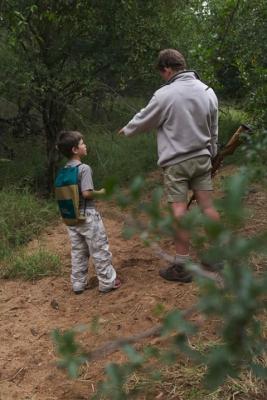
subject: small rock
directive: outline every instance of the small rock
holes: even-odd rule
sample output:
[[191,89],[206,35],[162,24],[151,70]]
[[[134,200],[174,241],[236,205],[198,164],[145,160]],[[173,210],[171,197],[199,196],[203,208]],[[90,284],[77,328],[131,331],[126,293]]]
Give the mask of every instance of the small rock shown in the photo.
[[34,328],[31,328],[30,330],[33,336],[37,336],[38,335],[38,331]]
[[59,305],[57,301],[54,299],[53,299],[50,304],[53,309],[58,310],[59,309]]
[[254,193],[253,194],[258,192],[256,188],[249,188],[248,191],[249,195],[250,193]]

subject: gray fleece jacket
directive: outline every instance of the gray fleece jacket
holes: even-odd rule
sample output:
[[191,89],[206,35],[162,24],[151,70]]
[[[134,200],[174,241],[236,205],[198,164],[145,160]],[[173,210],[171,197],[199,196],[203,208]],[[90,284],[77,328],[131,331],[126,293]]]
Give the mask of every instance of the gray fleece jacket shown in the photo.
[[157,128],[158,164],[163,167],[175,164],[194,157],[202,155],[215,156],[217,152],[218,124],[218,102],[214,91],[198,79],[197,74],[192,71],[184,71],[175,75],[166,84],[156,91],[147,106],[134,116],[132,120],[123,128],[124,134],[127,136]]

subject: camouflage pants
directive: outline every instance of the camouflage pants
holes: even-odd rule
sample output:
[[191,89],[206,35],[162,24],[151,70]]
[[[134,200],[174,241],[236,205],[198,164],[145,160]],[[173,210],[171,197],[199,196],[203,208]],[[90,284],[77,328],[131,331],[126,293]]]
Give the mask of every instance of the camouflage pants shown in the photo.
[[72,269],[71,278],[72,286],[74,291],[83,290],[87,283],[88,262],[91,255],[99,283],[99,290],[104,290],[112,287],[116,276],[116,272],[112,264],[112,255],[109,249],[108,241],[103,222],[99,213],[94,209],[87,209],[85,222],[75,226],[67,227],[71,242],[71,249]]

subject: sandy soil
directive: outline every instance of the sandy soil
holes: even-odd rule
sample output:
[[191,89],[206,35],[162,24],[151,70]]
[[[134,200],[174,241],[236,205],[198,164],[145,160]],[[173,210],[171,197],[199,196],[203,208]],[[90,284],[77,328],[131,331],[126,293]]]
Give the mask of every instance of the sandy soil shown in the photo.
[[[102,214],[108,235],[115,265],[123,283],[120,289],[104,295],[98,294],[95,279],[91,279],[92,287],[78,297],[72,293],[69,281],[70,261],[70,248],[65,226],[61,224],[44,232],[39,239],[30,243],[29,248],[43,247],[57,254],[61,257],[64,272],[63,276],[46,278],[35,282],[0,280],[0,329],[1,341],[0,364],[0,400],[75,400],[90,399],[96,388],[97,382],[107,361],[120,361],[123,357],[119,351],[102,360],[96,361],[86,367],[80,379],[73,381],[67,378],[63,371],[55,366],[56,356],[50,332],[55,328],[64,329],[88,323],[97,315],[100,319],[101,328],[97,335],[89,331],[79,334],[79,340],[88,349],[93,349],[109,340],[139,332],[151,327],[159,321],[153,311],[159,302],[167,309],[176,308],[187,308],[195,302],[198,290],[194,283],[182,284],[163,281],[158,274],[158,269],[166,263],[155,256],[151,249],[143,246],[137,238],[127,241],[121,237],[121,229],[124,223],[125,217],[117,208],[108,204],[101,204],[99,208]],[[246,200],[250,210],[250,216],[245,231],[249,234],[267,227],[267,218],[266,193],[256,185],[249,192]],[[209,323],[205,328],[205,336],[214,336],[214,324]],[[171,242],[165,242],[164,247],[172,253],[173,247]],[[221,176],[231,173],[230,167],[223,170]],[[94,274],[92,264],[88,270],[92,278]],[[261,266],[255,258],[255,268],[260,270]],[[196,314],[193,319],[198,318]]]

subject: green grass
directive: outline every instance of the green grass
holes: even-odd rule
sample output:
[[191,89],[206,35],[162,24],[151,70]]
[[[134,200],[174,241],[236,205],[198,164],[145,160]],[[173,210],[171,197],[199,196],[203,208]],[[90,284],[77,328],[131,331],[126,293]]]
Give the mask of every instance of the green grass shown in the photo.
[[14,188],[7,188],[0,191],[0,205],[1,209],[0,220],[0,259],[7,257],[17,248],[25,244],[35,236],[39,234],[43,229],[55,220],[58,216],[57,210],[54,202],[41,200],[37,199],[28,189],[19,190]]
[[60,258],[56,255],[44,250],[39,250],[32,254],[28,254],[22,253],[5,260],[4,267],[0,271],[0,278],[8,278],[10,279],[19,278],[26,280],[36,280],[47,276],[60,275],[61,269]]

